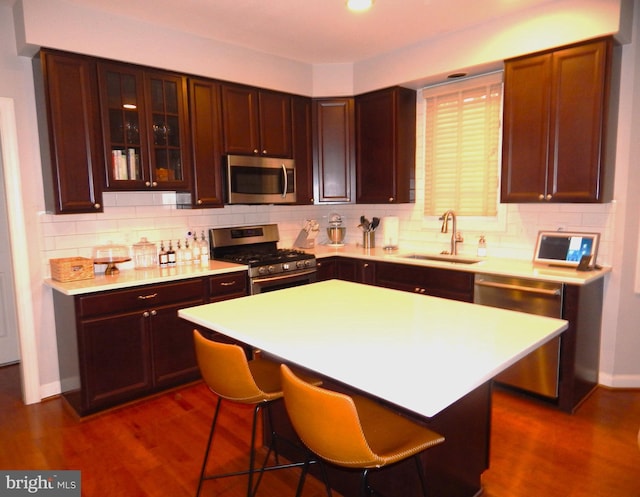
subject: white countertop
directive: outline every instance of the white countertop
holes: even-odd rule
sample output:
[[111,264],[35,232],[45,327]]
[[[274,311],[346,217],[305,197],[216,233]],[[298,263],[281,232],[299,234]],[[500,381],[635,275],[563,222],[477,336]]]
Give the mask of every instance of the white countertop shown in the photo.
[[213,330],[334,379],[427,417],[432,417],[568,327],[566,321],[337,280],[331,280],[308,285],[179,310],[179,316],[199,326]]
[[136,269],[122,270],[117,274],[113,275],[96,274],[94,278],[69,282],[62,282],[51,279],[44,280],[46,285],[66,295],[77,295],[110,290],[122,289],[142,285],[168,282],[240,271],[247,271],[247,266],[219,261],[210,261],[208,266],[194,265],[184,265],[172,267],[143,270]]
[[[429,267],[438,267],[453,270],[464,271],[483,274],[490,274],[572,284],[583,285],[602,277],[611,271],[610,267],[589,271],[579,271],[569,268],[542,266],[535,265],[530,261],[492,257],[480,258],[473,256],[460,256],[464,258],[479,259],[480,263],[468,264],[438,261],[428,261],[404,258],[403,255],[407,255],[427,252],[418,250],[402,249],[390,252],[380,248],[365,249],[364,247],[346,243],[343,247],[333,247],[326,245],[320,245],[309,251],[313,253],[320,259],[325,257],[338,256],[367,259],[375,261],[390,262]],[[434,252],[429,255],[438,255]]]
[[[480,262],[473,264],[466,264],[437,261],[427,261],[404,258],[401,256],[419,252],[408,250],[389,252],[381,248],[366,249],[360,246],[350,244],[342,247],[319,246],[307,252],[314,253],[318,259],[334,256],[338,256],[414,265],[428,267],[438,267],[451,270],[467,271],[475,273],[511,276],[563,283],[582,285],[602,277],[611,271],[610,267],[592,271],[584,272],[556,267],[536,267],[529,261],[495,258],[483,258]],[[135,286],[174,281],[182,279],[220,274],[237,271],[246,271],[248,266],[212,260],[206,268],[196,265],[187,265],[168,268],[147,270],[123,269],[119,274],[111,276],[96,274],[95,278],[71,282],[60,282],[49,278],[44,281],[46,285],[67,295],[75,295],[126,288]]]

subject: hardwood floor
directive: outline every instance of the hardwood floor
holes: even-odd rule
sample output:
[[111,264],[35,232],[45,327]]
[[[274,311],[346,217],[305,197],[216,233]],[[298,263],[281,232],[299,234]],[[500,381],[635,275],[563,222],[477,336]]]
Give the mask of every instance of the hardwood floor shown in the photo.
[[[82,473],[82,495],[86,497],[184,497],[193,497],[213,410],[213,396],[201,382],[144,401],[80,420],[69,409],[60,397],[26,407],[21,402],[17,366],[0,368],[0,469],[80,469]],[[599,388],[572,416],[497,390],[494,395],[491,459],[491,468],[483,475],[484,497],[640,497],[640,450],[636,439],[640,422],[640,390],[626,391]],[[224,455],[225,468],[231,469],[245,465],[246,441],[251,414],[251,409],[232,407],[227,403],[221,414],[221,430],[216,442]],[[296,469],[266,473],[258,495],[275,496],[294,495],[299,473]],[[239,497],[245,494],[244,478],[232,478],[204,483],[203,496]],[[325,496],[323,487],[316,481],[310,479],[305,489],[304,497]]]

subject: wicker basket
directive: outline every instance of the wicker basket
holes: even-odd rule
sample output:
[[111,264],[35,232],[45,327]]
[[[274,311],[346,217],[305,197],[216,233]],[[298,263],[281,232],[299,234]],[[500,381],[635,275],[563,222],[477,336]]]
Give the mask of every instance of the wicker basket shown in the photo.
[[50,259],[51,273],[52,279],[63,282],[75,281],[94,278],[94,269],[93,260],[85,257],[70,257],[68,258],[64,258]]

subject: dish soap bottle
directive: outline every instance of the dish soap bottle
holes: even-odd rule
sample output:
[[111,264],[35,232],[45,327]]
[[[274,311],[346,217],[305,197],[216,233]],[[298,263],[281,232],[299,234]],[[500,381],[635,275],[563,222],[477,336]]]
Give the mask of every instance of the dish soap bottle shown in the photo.
[[486,242],[485,235],[481,235],[478,242],[477,252],[477,256],[480,257],[486,257],[487,253]]

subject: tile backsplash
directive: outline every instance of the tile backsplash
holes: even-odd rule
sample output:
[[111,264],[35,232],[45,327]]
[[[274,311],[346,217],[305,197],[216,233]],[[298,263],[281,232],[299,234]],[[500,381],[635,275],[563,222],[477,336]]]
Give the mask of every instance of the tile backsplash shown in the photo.
[[[357,226],[361,215],[371,218],[391,215],[400,217],[399,249],[439,252],[448,248],[450,234],[439,233],[441,224],[436,217],[426,219],[422,214],[420,204],[386,205],[268,206],[227,206],[221,209],[176,209],[174,192],[106,192],[103,199],[104,212],[95,214],[57,215],[42,213],[40,217],[43,275],[50,277],[49,258],[77,256],[91,257],[93,247],[111,242],[131,246],[143,237],[159,245],[160,241],[184,239],[188,231],[204,232],[213,227],[274,223],[279,225],[281,247],[291,247],[306,219],[317,219],[321,228],[317,243],[327,243],[326,230],[329,214],[336,212],[340,214],[347,229],[345,242],[352,244],[362,243],[361,232]],[[497,222],[463,218],[458,218],[458,229],[466,240],[458,247],[462,254],[475,254],[478,239],[481,234],[486,235],[488,256],[531,260],[538,230],[590,231],[601,233],[598,264],[611,264],[615,202],[608,204],[513,204],[501,206],[501,213]],[[133,267],[130,262],[119,266],[123,269]]]

